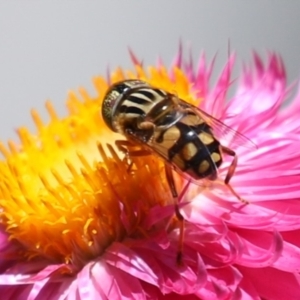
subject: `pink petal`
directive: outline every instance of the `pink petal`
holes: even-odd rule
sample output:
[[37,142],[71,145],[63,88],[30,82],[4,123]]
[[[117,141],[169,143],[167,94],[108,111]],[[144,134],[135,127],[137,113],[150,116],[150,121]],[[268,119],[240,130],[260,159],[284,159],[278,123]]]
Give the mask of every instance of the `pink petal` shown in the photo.
[[299,299],[300,284],[299,275],[285,272],[281,271],[271,268],[251,268],[239,267],[239,269],[245,277],[252,281],[256,289],[261,297],[265,299],[280,300],[284,299],[295,300]]
[[109,266],[108,264],[99,262],[95,264],[92,268],[92,275],[97,286],[99,294],[104,294],[106,299],[146,299],[145,295],[141,286],[138,279],[125,273],[121,270],[113,266]]

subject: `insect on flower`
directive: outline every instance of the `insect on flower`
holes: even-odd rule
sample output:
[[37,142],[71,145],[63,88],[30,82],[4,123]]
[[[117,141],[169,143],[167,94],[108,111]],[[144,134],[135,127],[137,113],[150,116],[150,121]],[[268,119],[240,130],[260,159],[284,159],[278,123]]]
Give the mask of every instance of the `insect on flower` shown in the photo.
[[[183,218],[179,210],[177,201],[178,195],[173,176],[172,169],[174,169],[193,182],[202,186],[206,181],[217,179],[218,169],[222,162],[222,156],[225,154],[233,157],[226,176],[224,182],[231,192],[243,203],[248,203],[238,195],[229,183],[237,166],[237,154],[230,148],[218,142],[222,137],[230,137],[231,145],[255,146],[252,142],[241,134],[227,126],[220,121],[203,111],[179,98],[175,95],[154,87],[143,81],[134,78],[133,80],[126,80],[113,84],[106,93],[102,106],[102,115],[105,122],[110,129],[124,135],[127,140],[116,141],[117,148],[129,156],[141,156],[155,153],[163,159],[165,163],[166,176],[175,204],[175,212],[178,219],[181,223],[180,240],[183,240]],[[181,249],[178,251],[178,262],[181,258]],[[134,147],[139,146],[138,150]]]

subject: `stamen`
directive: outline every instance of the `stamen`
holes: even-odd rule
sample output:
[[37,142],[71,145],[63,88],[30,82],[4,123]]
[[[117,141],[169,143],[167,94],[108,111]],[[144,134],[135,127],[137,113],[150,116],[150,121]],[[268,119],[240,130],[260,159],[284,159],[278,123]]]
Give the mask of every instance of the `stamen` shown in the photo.
[[[112,242],[121,240],[128,235],[138,236],[151,234],[140,225],[151,208],[158,205],[171,205],[172,199],[164,174],[162,161],[154,156],[138,157],[128,157],[128,162],[115,146],[115,141],[121,137],[110,132],[101,118],[100,108],[103,96],[109,84],[102,78],[94,78],[94,84],[98,93],[97,98],[91,98],[84,88],[79,90],[83,101],[79,100],[75,93],[70,93],[67,104],[70,115],[62,119],[59,118],[51,102],[46,101],[46,108],[50,118],[49,124],[45,124],[36,110],[31,110],[31,115],[37,130],[37,134],[31,134],[25,126],[17,130],[21,142],[8,141],[8,148],[0,142],[0,151],[5,160],[0,162],[0,219],[11,239],[22,245],[22,253],[18,256],[29,260],[38,257],[48,258],[58,263],[63,262],[81,264],[102,254]],[[125,78],[124,72],[120,69],[111,78],[111,82],[119,81]],[[160,73],[156,75],[166,86],[169,79]],[[139,76],[147,77],[146,71],[137,66]]]

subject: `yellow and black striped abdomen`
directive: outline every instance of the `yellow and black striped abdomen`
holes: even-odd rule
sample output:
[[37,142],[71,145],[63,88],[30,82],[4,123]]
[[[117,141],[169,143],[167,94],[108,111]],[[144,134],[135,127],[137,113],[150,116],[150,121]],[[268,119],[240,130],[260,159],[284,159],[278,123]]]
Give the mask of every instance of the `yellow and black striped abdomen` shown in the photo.
[[169,140],[169,136],[176,136],[176,140],[168,150],[168,157],[170,162],[183,172],[189,174],[193,179],[197,180],[205,178],[208,178],[212,180],[216,178],[217,174],[217,168],[222,164],[222,157],[220,151],[219,142],[214,137],[208,124],[203,121],[198,124],[190,125],[185,119],[191,117],[187,115],[187,117],[178,122],[166,130],[156,142],[164,143],[164,141]]

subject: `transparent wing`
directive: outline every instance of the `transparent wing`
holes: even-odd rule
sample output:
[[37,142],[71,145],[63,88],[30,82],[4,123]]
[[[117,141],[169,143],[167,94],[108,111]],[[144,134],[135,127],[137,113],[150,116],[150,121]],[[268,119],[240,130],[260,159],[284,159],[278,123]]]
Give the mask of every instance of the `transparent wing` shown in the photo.
[[[233,149],[238,146],[241,146],[247,148],[253,149],[257,149],[257,145],[252,141],[244,135],[228,126],[219,120],[210,115],[202,110],[179,99],[179,104],[184,110],[190,111],[199,116],[199,118],[203,120],[210,126],[215,137],[220,141],[222,145],[227,146]],[[195,123],[199,122],[196,119]]]
[[[183,177],[199,186],[207,186],[210,179],[210,177],[215,177],[217,174],[217,167],[214,162],[211,162],[211,171],[207,178],[195,178],[189,174],[192,172],[192,167],[186,167],[186,161],[180,156],[181,151],[175,152],[171,159],[170,158],[169,150],[175,145],[181,144],[183,148],[188,144],[179,138],[182,136],[184,140],[184,134],[174,125],[165,130],[163,130],[156,128],[151,136],[151,138],[144,140],[141,135],[137,135],[136,132],[132,132],[128,131],[126,135],[131,140],[136,144],[138,144],[142,147],[146,148],[163,159],[167,163],[177,172]],[[202,152],[205,158],[210,156],[210,153],[206,146],[200,141],[201,143]],[[199,136],[191,127],[188,132],[194,132],[195,136]],[[185,151],[189,151],[187,147]],[[191,158],[193,155],[191,153]]]

